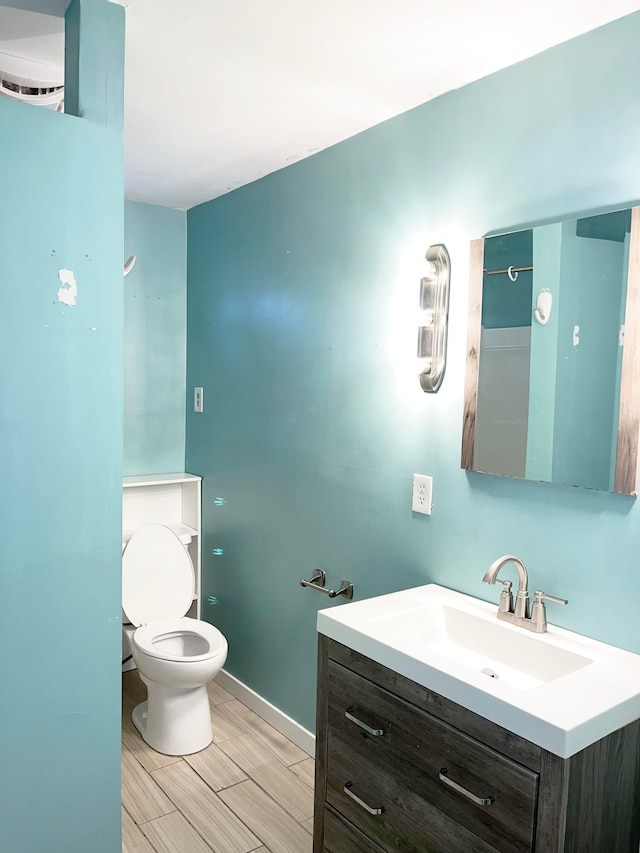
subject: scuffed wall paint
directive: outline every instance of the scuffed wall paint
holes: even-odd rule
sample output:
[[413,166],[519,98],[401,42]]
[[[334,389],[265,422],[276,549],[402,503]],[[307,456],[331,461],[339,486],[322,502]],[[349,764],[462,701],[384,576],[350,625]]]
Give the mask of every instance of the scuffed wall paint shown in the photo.
[[57,274],[62,285],[58,290],[57,294],[59,301],[71,307],[77,306],[77,283],[75,277],[74,271],[66,269],[61,269]]
[[[4,450],[0,459],[0,477],[7,496],[0,512],[2,616],[0,626],[4,681],[12,688],[3,692],[0,714],[0,818],[2,850],[24,853],[112,853],[121,849],[120,758],[121,545],[123,348],[122,270],[123,244],[123,196],[124,10],[102,0],[72,0],[66,19],[66,82],[93,121],[0,98],[0,156],[2,163],[0,218],[0,279],[12,301],[0,320],[0,348],[4,367],[0,384],[0,425]],[[38,660],[40,699],[34,701],[32,672],[23,663]],[[82,292],[77,310],[68,310],[76,281]]]

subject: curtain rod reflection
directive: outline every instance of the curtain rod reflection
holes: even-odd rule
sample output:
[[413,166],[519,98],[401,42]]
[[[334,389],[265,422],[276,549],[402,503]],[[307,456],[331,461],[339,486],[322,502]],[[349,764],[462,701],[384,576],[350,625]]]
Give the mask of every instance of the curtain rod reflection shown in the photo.
[[483,274],[488,275],[507,274],[512,281],[516,281],[519,272],[526,271],[532,271],[534,266],[522,266],[518,267],[510,266],[508,268],[492,270],[483,269]]

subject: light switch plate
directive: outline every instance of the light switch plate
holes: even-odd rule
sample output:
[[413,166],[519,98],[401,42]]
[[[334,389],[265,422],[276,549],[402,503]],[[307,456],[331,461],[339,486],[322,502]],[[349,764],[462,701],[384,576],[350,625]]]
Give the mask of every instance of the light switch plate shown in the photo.
[[431,515],[432,509],[432,493],[433,477],[425,475],[414,474],[413,483],[412,511],[427,515]]

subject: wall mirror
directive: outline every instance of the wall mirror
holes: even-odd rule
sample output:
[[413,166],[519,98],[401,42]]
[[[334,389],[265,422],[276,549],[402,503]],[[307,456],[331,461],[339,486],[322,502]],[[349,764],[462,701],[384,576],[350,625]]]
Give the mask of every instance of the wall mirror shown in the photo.
[[640,405],[640,208],[634,208],[558,222],[475,240],[471,242],[468,338],[462,448],[462,469],[635,495],[637,487]]

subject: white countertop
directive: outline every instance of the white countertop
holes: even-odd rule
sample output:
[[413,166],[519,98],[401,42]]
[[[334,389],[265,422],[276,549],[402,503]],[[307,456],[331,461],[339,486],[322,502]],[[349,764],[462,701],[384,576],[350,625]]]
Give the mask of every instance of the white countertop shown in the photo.
[[[540,635],[498,620],[496,605],[433,584],[318,611],[317,631],[341,643],[565,759],[640,717],[640,656],[551,625],[546,633]],[[499,678],[489,677],[481,671],[488,668],[497,671]]]

